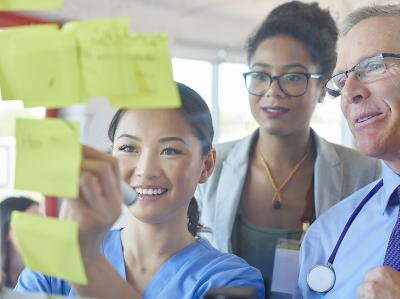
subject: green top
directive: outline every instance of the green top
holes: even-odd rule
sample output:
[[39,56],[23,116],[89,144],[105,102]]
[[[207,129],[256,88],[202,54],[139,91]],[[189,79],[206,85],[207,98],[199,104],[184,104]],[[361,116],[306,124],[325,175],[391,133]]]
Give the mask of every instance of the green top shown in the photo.
[[238,255],[248,262],[252,266],[258,268],[261,272],[265,281],[266,289],[269,293],[272,280],[273,269],[276,245],[279,239],[289,239],[300,240],[302,233],[302,229],[268,229],[262,228],[250,223],[243,215],[240,211],[236,219],[233,234],[233,252]]

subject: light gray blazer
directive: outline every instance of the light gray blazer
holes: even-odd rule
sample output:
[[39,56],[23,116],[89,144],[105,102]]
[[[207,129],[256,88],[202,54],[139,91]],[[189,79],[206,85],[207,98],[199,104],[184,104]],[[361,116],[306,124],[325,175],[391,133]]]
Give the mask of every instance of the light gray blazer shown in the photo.
[[[212,233],[203,234],[216,248],[224,252],[232,252],[231,236],[249,164],[249,153],[252,144],[258,136],[258,130],[251,135],[242,139],[216,145],[217,161],[214,172],[207,182],[198,186],[195,196],[199,204],[201,215],[201,224],[212,229]],[[381,164],[378,160],[363,156],[354,150],[335,144],[331,143],[320,137],[311,129],[311,135],[314,140],[317,154],[314,169],[314,196],[316,217],[333,205],[367,184],[380,177],[381,173]]]

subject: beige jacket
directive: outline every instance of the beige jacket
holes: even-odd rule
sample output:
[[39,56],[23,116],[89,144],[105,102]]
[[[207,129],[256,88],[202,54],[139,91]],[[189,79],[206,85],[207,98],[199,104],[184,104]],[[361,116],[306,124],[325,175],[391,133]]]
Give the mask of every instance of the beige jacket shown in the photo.
[[[231,235],[249,163],[249,153],[252,143],[258,136],[258,130],[251,135],[239,140],[216,145],[217,159],[215,170],[208,181],[197,188],[195,196],[199,204],[201,215],[201,223],[212,230],[211,234],[203,234],[217,249],[226,252],[231,252]],[[316,214],[317,218],[322,212],[362,187],[380,177],[381,173],[381,162],[361,155],[352,149],[328,142],[313,131],[311,133],[314,139],[317,153],[314,171],[314,195]]]

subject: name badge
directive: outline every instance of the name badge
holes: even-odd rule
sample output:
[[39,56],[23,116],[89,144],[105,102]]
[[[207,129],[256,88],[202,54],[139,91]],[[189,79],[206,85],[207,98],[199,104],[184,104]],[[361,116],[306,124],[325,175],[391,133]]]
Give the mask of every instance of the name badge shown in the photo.
[[278,295],[283,298],[292,298],[292,296],[295,292],[297,286],[299,271],[299,256],[300,242],[299,240],[285,239],[279,239],[276,246],[274,263],[271,287],[271,295]]

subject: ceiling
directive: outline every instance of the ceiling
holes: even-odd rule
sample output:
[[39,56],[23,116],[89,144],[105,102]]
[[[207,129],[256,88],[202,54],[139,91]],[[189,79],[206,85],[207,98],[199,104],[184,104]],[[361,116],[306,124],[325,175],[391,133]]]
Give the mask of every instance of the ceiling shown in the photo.
[[[128,16],[132,19],[132,32],[168,32],[171,40],[171,51],[174,56],[213,60],[244,61],[244,55],[243,48],[247,37],[268,13],[271,9],[288,1],[276,0],[64,0],[64,5],[60,10],[37,12],[33,14],[44,18],[62,21],[81,19]],[[391,3],[400,3],[400,0],[393,1],[377,0],[319,0],[321,7],[330,9],[335,19],[340,21],[349,12],[358,7],[374,3],[382,4]]]

